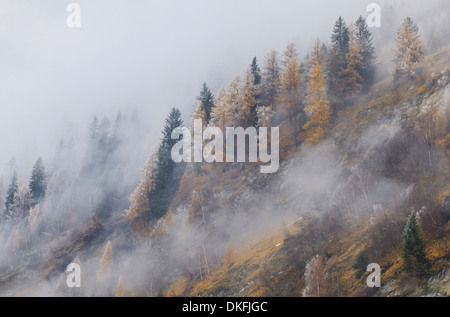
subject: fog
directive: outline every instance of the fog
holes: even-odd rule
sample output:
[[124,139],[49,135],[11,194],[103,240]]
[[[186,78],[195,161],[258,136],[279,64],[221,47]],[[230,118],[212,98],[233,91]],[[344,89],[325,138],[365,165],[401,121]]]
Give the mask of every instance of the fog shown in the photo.
[[[127,109],[139,110],[147,120],[147,128],[143,133],[159,133],[162,120],[172,106],[179,107],[187,119],[191,112],[202,83],[206,81],[215,92],[249,64],[254,55],[261,59],[272,48],[282,49],[291,40],[298,44],[299,52],[304,55],[317,37],[326,42],[335,21],[340,14],[349,22],[361,15],[366,16],[366,7],[371,1],[350,0],[338,1],[280,1],[268,0],[226,1],[222,0],[210,1],[200,0],[182,1],[92,1],[80,0],[81,12],[81,28],[69,28],[66,24],[68,1],[26,1],[2,0],[0,13],[1,68],[0,79],[0,102],[1,106],[0,127],[0,166],[4,166],[14,155],[20,166],[28,170],[37,156],[50,157],[59,139],[73,136],[78,142],[82,141],[89,121],[93,115],[109,115]],[[420,24],[431,24],[428,17],[433,16],[441,23],[448,23],[445,14],[448,10],[438,9],[449,6],[448,1],[409,1],[382,2],[382,30],[374,32],[392,34],[390,28],[407,15],[417,16]],[[378,37],[380,44],[387,41]]]
[[0,16],[1,66],[0,81],[0,102],[1,106],[0,127],[0,164],[5,165],[13,155],[20,166],[29,169],[37,156],[50,157],[59,139],[73,136],[77,142],[82,142],[90,120],[95,115],[111,115],[127,109],[138,110],[147,121],[145,133],[158,133],[162,126],[162,120],[172,106],[179,107],[187,119],[191,112],[203,82],[208,82],[214,93],[249,64],[254,55],[261,58],[271,48],[283,48],[288,41],[295,41],[304,55],[315,38],[327,39],[334,22],[339,15],[353,19],[360,14],[364,15],[367,1],[324,1],[313,3],[305,1],[87,1],[78,1],[81,7],[81,28],[69,28],[66,24],[68,1],[24,1],[2,0]]
[[[61,173],[78,173],[83,164],[88,143],[89,126],[94,116],[98,116],[100,122],[105,115],[113,123],[117,113],[121,112],[128,120],[120,133],[122,143],[109,162],[103,162],[98,175],[106,185],[106,193],[109,185],[126,197],[139,181],[139,170],[157,145],[165,117],[172,107],[179,107],[187,124],[204,81],[215,93],[249,65],[255,55],[262,64],[263,57],[272,47],[281,50],[292,40],[303,58],[316,39],[327,42],[336,19],[342,15],[348,24],[360,15],[367,16],[366,5],[374,1],[349,0],[341,1],[234,0],[144,1],[78,0],[81,7],[81,28],[69,28],[66,23],[68,1],[52,0],[44,1],[2,0],[0,11],[1,70],[0,75],[0,172],[4,177],[4,185],[9,182],[11,170],[7,165],[14,156],[19,176],[25,184],[37,156],[42,156],[50,169],[60,139],[74,139],[74,151],[64,157],[77,168],[60,167]],[[290,205],[286,208],[288,220],[302,211],[317,208],[317,195],[326,195],[323,204],[333,203],[334,192],[345,192],[346,186],[359,188],[339,170],[340,156],[329,159],[322,153],[333,150],[325,145],[302,155],[302,163],[296,162],[289,176],[280,176],[280,190],[290,197]],[[395,31],[405,17],[410,16],[417,21],[424,37],[435,33],[436,26],[444,26],[442,36],[448,41],[448,14],[450,7],[448,0],[404,1],[382,1],[382,28],[373,30],[378,53],[390,50]],[[88,178],[75,185],[64,185],[71,190],[55,194],[50,192],[58,201],[47,201],[48,217],[68,217],[73,209],[81,210],[78,215],[65,218],[66,225],[89,221],[89,206],[94,202],[100,204],[105,200],[101,193],[96,198],[96,184]],[[228,237],[252,233],[246,225],[252,222],[253,229],[258,230],[275,221],[269,201],[281,192],[275,191],[264,198],[253,196],[253,200],[265,205],[260,218],[243,220],[243,214],[218,213],[214,221],[215,228],[225,227],[223,234]],[[369,210],[374,204],[391,199],[409,186],[380,178],[375,183],[370,203],[364,192],[364,183],[354,198],[355,210],[363,206]],[[181,251],[198,248],[198,242],[205,238],[197,236],[194,225],[176,234],[172,257],[179,262],[190,257]],[[358,147],[369,150],[397,133],[396,122],[388,122],[389,129],[374,127],[362,136]],[[116,284],[119,273],[127,274],[126,266],[143,256],[147,261],[154,250],[145,245],[116,262],[124,264],[113,275]],[[219,254],[225,247],[224,240],[218,239],[209,242],[208,249]],[[53,173],[56,190],[66,174]],[[5,230],[2,242],[8,247],[15,243]],[[141,269],[135,269],[128,281],[141,279]],[[166,264],[152,263],[157,276]],[[387,74],[387,61],[382,59],[380,72]],[[126,203],[121,200],[116,215],[127,208]],[[83,198],[83,202],[73,202],[73,196]],[[94,272],[99,264],[95,262],[89,264]],[[117,241],[112,243],[115,251],[120,249]],[[108,173],[118,165],[122,170]],[[311,186],[310,192],[299,190]],[[60,220],[55,221],[59,232]],[[351,174],[357,174],[357,165]],[[325,211],[332,207],[322,206]]]

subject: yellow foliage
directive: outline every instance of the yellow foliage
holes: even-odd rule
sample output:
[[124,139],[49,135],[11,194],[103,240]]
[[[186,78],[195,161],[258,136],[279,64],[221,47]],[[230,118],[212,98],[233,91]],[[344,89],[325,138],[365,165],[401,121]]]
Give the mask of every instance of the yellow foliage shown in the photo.
[[307,90],[306,104],[305,111],[310,120],[305,124],[304,128],[307,132],[306,142],[310,144],[318,143],[325,135],[326,128],[330,126],[329,120],[331,115],[329,107],[329,103],[326,92],[326,86],[325,75],[323,74],[321,65],[318,62],[310,72],[310,81]]
[[169,210],[166,215],[165,221],[165,225],[167,229],[168,229],[172,228],[174,223],[173,222],[173,214],[172,209],[169,209]]
[[123,291],[123,286],[122,277],[120,277],[119,280],[118,286],[115,292],[115,297],[125,297],[124,290]]
[[112,252],[112,248],[111,241],[108,241],[107,246],[106,244],[105,250],[103,256],[101,260],[100,266],[98,274],[99,277],[103,277],[107,275],[111,272],[112,265],[113,263]]

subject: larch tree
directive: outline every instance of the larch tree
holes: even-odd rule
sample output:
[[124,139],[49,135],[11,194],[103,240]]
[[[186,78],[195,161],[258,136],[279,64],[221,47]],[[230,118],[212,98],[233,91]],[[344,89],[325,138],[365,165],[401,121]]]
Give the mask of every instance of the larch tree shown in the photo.
[[41,210],[40,212],[40,207],[39,205],[35,205],[35,206],[30,208],[28,217],[27,219],[30,230],[34,234],[37,230],[40,218]]
[[227,89],[227,101],[229,109],[229,113],[232,121],[228,123],[232,124],[239,121],[240,113],[240,108],[242,92],[242,79],[240,75],[236,75],[230,83]]
[[323,262],[323,258],[319,255],[316,255],[308,261],[306,265],[304,274],[306,286],[302,293],[303,297],[323,297],[327,296],[328,292],[328,280],[326,272],[326,268]]
[[248,69],[245,74],[242,90],[241,103],[242,101],[242,108],[241,113],[242,117],[241,121],[243,126],[246,127],[255,126],[257,119],[256,112],[257,104],[257,100],[259,93],[259,86],[255,84],[255,79],[252,70]]
[[293,44],[289,44],[284,52],[285,58],[283,62],[284,66],[284,70],[282,74],[282,88],[281,99],[283,107],[287,111],[287,115],[293,129],[294,141],[294,145],[296,145],[300,127],[302,124],[300,123],[302,111],[303,87],[302,79],[300,73],[301,66],[297,56],[296,48]]
[[29,183],[31,194],[33,201],[33,206],[39,203],[45,196],[46,191],[47,187],[47,177],[44,165],[42,160],[43,159],[39,157],[34,165]]
[[305,69],[306,73],[305,76],[305,80],[309,81],[309,74],[311,70],[317,63],[321,64],[323,70],[325,74],[325,72],[326,62],[325,64],[327,53],[327,49],[325,45],[321,43],[319,39],[317,39],[314,44],[308,58],[307,59],[305,65]]
[[272,120],[274,113],[270,106],[259,106],[257,110],[257,126],[260,127],[270,127],[272,124]]
[[123,284],[122,276],[120,276],[119,279],[117,289],[115,291],[115,297],[125,297],[124,289]]
[[342,72],[342,78],[344,86],[344,91],[346,96],[350,96],[357,92],[361,89],[364,78],[361,76],[360,71],[363,66],[363,58],[360,52],[356,39],[354,28],[350,28],[350,42],[349,51],[347,55],[347,64],[345,68]]
[[167,230],[170,230],[173,226],[174,225],[173,214],[172,209],[171,208],[167,213],[165,219],[164,224]]
[[101,279],[106,278],[111,272],[113,264],[112,245],[110,240],[106,243],[105,249],[102,258],[100,262],[100,265],[98,273],[98,277]]
[[277,50],[273,49],[266,55],[263,70],[263,84],[264,94],[263,92],[265,102],[264,105],[269,107],[273,110],[277,108],[278,104],[279,96],[281,88],[281,69],[279,59],[279,54]]
[[392,71],[395,79],[397,80],[405,74],[414,75],[413,70],[414,65],[422,61],[424,57],[424,46],[420,38],[419,29],[416,23],[409,17],[404,20],[404,21],[398,31],[395,39],[397,46],[395,53],[394,65]]
[[14,202],[12,206],[12,212],[13,210],[12,216],[17,220],[19,220],[26,219],[29,215],[30,208],[32,207],[32,196],[29,187],[26,185],[19,185],[18,190],[14,196]]
[[145,233],[149,228],[148,223],[150,219],[151,214],[150,205],[150,194],[152,187],[153,174],[154,164],[154,160],[153,155],[147,162],[144,167],[141,173],[141,180],[139,184],[133,192],[130,197],[130,205],[129,209],[125,211],[125,216],[134,230]]
[[99,268],[97,272],[96,287],[95,291],[97,296],[110,296],[114,294],[114,283],[112,278],[113,266],[113,254],[111,241],[109,240],[106,245],[104,251],[102,258],[101,257]]
[[221,88],[218,93],[215,99],[216,99],[216,105],[213,110],[211,114],[211,116],[210,125],[219,127],[223,130],[225,129],[226,125],[230,118],[228,116],[227,109],[228,111],[228,106],[226,98],[227,98],[225,88]]
[[[213,110],[211,117],[211,121],[215,126],[219,127],[223,130],[227,127],[237,125],[242,123],[242,103],[243,89],[244,85],[241,82],[241,76],[237,75],[228,85],[227,87],[221,89],[218,94],[216,100],[216,105]],[[196,119],[199,117],[198,112],[198,108],[195,114],[194,112],[193,118]]]
[[320,63],[317,63],[311,71],[309,76],[310,80],[307,89],[305,112],[309,121],[303,126],[306,131],[306,142],[310,144],[316,144],[324,137],[326,129],[330,124],[329,122],[331,114],[330,112],[329,103],[326,90],[326,80]]

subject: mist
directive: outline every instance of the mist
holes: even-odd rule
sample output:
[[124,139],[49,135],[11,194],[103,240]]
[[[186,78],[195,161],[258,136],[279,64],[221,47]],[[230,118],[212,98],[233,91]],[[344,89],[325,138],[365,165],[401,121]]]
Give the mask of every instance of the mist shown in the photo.
[[[81,28],[69,28],[66,24],[66,2],[51,0],[43,2],[3,0],[0,12],[1,71],[0,76],[0,169],[4,188],[10,180],[12,169],[17,170],[20,179],[26,184],[35,160],[41,156],[52,175],[49,190],[56,190],[66,175],[73,175],[73,183],[66,184],[62,192],[50,192],[55,201],[46,201],[43,207],[45,217],[57,219],[49,226],[57,233],[64,218],[64,228],[78,229],[83,224],[92,222],[92,209],[105,201],[104,192],[111,188],[114,192],[107,194],[115,199],[118,191],[121,198],[112,208],[117,220],[128,206],[127,198],[139,181],[141,168],[158,145],[165,117],[172,107],[179,107],[188,126],[203,81],[216,93],[249,64],[255,55],[261,63],[269,49],[283,50],[287,43],[294,41],[302,58],[306,56],[316,38],[327,43],[336,19],[342,15],[348,24],[360,15],[367,16],[366,7],[371,1],[350,0],[338,1],[238,0],[143,1],[78,0],[81,7]],[[288,162],[292,167],[288,175],[280,174],[273,191],[248,193],[249,200],[216,213],[212,224],[216,235],[207,237],[196,230],[197,223],[187,226],[180,213],[172,237],[173,249],[166,255],[146,241],[132,250],[127,250],[120,235],[113,242],[116,264],[110,282],[115,284],[120,276],[138,288],[148,281],[141,276],[151,276],[156,286],[164,284],[162,272],[168,269],[166,262],[181,267],[194,276],[198,273],[190,261],[206,248],[212,262],[219,259],[230,239],[237,243],[277,222],[290,221],[313,209],[333,210],[333,206],[344,203],[339,198],[350,187],[358,188],[350,208],[372,212],[372,207],[386,201],[390,202],[411,185],[380,178],[376,181],[369,202],[363,186],[349,176],[357,177],[359,166],[342,169],[342,158],[334,152],[333,145],[326,144],[313,150],[300,149],[301,160]],[[382,1],[382,28],[373,30],[377,54],[386,53],[379,60],[379,79],[387,75],[395,31],[406,16],[410,16],[417,22],[426,42],[441,28],[443,41],[449,43],[449,2],[445,0],[415,1]],[[105,162],[92,161],[92,169],[85,171],[92,146],[89,142],[89,127],[95,115],[101,122],[104,117],[108,118],[111,128],[118,113],[123,114],[125,123],[118,134],[121,142]],[[364,153],[398,134],[397,122],[386,122],[387,128],[374,127],[361,137],[357,146]],[[92,273],[85,295],[92,295],[98,263],[86,254],[77,254],[87,271]],[[0,236],[0,249],[5,255],[14,243],[8,227]],[[61,138],[67,143],[73,139],[73,148],[64,154],[58,164],[54,164]],[[40,285],[38,295],[52,295],[59,277]],[[279,195],[288,196],[284,214],[272,213],[281,207],[270,202]],[[98,183],[89,178],[76,178],[81,175],[89,175],[94,170],[106,185],[98,192]],[[16,258],[0,260],[1,268],[7,268]],[[259,215],[253,218],[243,215],[242,210]],[[85,197],[84,201],[70,202],[71,197]],[[26,271],[30,282],[35,273]],[[101,245],[105,242],[98,238],[95,245]],[[258,206],[248,211],[245,206]],[[111,223],[105,223],[106,232],[110,227]],[[16,162],[9,165],[13,156]]]

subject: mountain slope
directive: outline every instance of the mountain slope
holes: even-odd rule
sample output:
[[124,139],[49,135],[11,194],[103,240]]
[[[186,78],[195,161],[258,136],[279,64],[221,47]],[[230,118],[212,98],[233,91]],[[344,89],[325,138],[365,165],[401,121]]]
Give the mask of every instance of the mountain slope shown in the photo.
[[[269,177],[258,175],[254,171],[241,174],[231,167],[229,173],[210,175],[215,169],[209,166],[203,167],[208,171],[192,190],[212,189],[210,196],[201,203],[204,208],[214,215],[216,205],[223,206],[229,202],[223,197],[233,197],[232,212],[244,214],[254,209],[263,210],[261,218],[266,219],[250,238],[238,230],[224,230],[233,233],[225,237],[221,249],[224,255],[227,241],[232,241],[232,259],[217,261],[208,277],[183,275],[164,291],[167,295],[186,296],[300,296],[305,286],[304,272],[306,263],[316,254],[323,256],[328,276],[328,292],[323,296],[418,296],[436,294],[447,296],[450,288],[448,280],[450,229],[450,94],[449,85],[450,50],[445,50],[429,57],[415,69],[415,77],[404,79],[396,88],[391,77],[374,85],[367,95],[355,99],[354,103],[340,113],[326,140],[316,148],[302,147],[288,154],[277,176]],[[401,234],[411,208],[420,212],[428,256],[434,266],[431,276],[412,276],[403,272],[401,254]],[[363,252],[369,255],[364,267],[371,262],[377,262],[382,268],[382,286],[380,290],[366,287],[365,278],[369,273],[356,274],[360,268],[355,268],[355,261]],[[183,187],[172,207],[182,219],[193,205],[185,202],[189,191]]]

